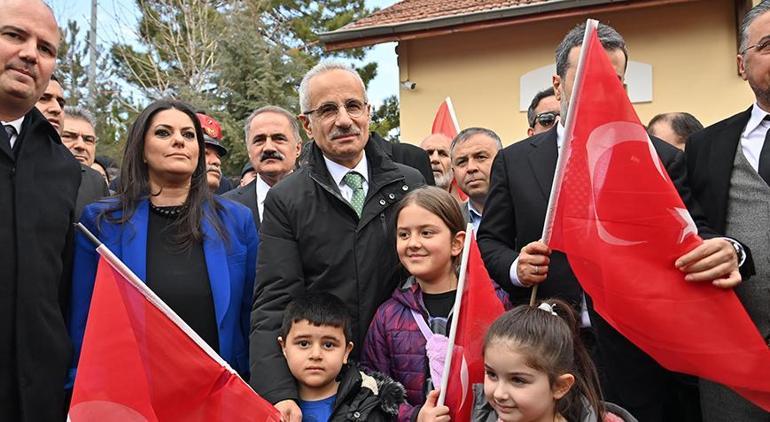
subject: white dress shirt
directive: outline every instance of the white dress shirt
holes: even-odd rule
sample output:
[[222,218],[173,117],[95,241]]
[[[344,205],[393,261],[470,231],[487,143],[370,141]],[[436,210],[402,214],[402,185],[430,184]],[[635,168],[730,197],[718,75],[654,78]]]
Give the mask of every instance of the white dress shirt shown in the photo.
[[359,173],[363,177],[364,181],[362,185],[365,198],[368,193],[368,166],[366,156],[364,153],[362,158],[356,166],[352,169],[351,169],[332,161],[325,156],[323,157],[328,170],[332,178],[339,189],[341,194],[346,201],[350,202],[353,195],[353,190],[347,184],[343,183],[343,179],[346,174],[352,171]]
[[469,221],[472,225],[474,233],[477,233],[482,217],[482,213],[477,211],[469,199],[467,202]]
[[9,125],[13,127],[14,127],[15,131],[16,131],[16,135],[12,136],[10,140],[10,145],[12,149],[13,147],[15,142],[19,135],[21,131],[21,127],[23,123],[25,117],[23,116],[20,118],[10,122],[2,121],[0,122],[3,126]]
[[740,139],[742,151],[748,161],[755,171],[758,171],[760,154],[764,143],[766,134],[770,126],[770,122],[763,120],[769,113],[763,110],[755,103],[752,108],[751,112],[751,116],[742,134]]
[[271,188],[261,177],[259,174],[256,179],[257,181],[255,185],[257,200],[258,212],[260,221],[261,223],[263,219],[264,209],[264,203],[268,192]]

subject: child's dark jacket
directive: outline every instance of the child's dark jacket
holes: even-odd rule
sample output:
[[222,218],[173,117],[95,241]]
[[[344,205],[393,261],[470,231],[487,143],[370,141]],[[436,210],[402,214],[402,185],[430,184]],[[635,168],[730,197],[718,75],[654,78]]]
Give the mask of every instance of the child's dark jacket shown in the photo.
[[384,375],[378,373],[366,374],[358,370],[356,366],[346,365],[339,374],[340,381],[333,413],[329,422],[366,421],[378,422],[383,421],[395,421],[398,415],[399,405],[405,401],[405,391],[403,386]]

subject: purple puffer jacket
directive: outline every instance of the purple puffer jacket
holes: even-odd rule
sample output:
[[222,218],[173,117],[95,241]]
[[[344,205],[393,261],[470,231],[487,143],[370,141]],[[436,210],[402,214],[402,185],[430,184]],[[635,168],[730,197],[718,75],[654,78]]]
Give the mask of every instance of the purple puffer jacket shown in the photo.
[[[407,394],[406,401],[400,405],[398,421],[415,420],[420,407],[424,403],[425,397],[423,390],[427,377],[428,364],[425,349],[426,341],[412,315],[411,310],[416,310],[427,320],[428,313],[423,302],[422,292],[414,277],[409,277],[402,286],[396,289],[390,298],[379,307],[371,323],[364,342],[361,358],[361,365],[366,368],[386,375],[405,386]],[[511,306],[507,294],[495,284],[497,294],[507,311]]]

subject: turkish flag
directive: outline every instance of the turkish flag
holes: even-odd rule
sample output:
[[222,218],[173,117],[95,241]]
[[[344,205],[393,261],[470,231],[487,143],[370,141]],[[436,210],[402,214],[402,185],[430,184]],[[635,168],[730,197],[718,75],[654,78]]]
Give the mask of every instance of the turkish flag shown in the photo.
[[277,410],[259,396],[177,316],[141,282],[133,283],[102,256],[99,265],[69,412],[69,420],[73,422],[92,421],[280,421],[280,416]]
[[[448,96],[441,104],[435,115],[432,127],[431,134],[443,134],[453,140],[460,130],[454,109],[450,98]],[[453,187],[462,201],[466,201],[468,197],[457,184],[456,180],[454,178],[451,183]]]
[[589,24],[590,37],[584,44],[565,130],[566,138],[557,169],[550,230],[546,229],[545,241],[553,248],[564,252],[580,284],[593,300],[595,310],[623,335],[669,370],[687,373],[726,385],[764,409],[770,411],[770,350],[733,291],[716,288],[709,283],[689,283],[674,265],[675,260],[701,243],[696,228],[636,114],[593,28]]
[[483,341],[488,328],[506,310],[495,291],[495,287],[485,268],[476,242],[470,229],[465,236],[471,236],[468,254],[467,273],[462,291],[459,315],[457,323],[452,360],[446,392],[446,404],[450,409],[452,421],[469,421],[473,404],[472,384],[484,383]]

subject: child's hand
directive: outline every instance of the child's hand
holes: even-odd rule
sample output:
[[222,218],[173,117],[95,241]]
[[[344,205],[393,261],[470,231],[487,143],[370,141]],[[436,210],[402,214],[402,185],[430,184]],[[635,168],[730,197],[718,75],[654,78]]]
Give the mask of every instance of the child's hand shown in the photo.
[[428,395],[425,402],[418,413],[417,422],[449,422],[451,419],[449,415],[449,408],[446,406],[437,406],[437,402],[439,395],[439,390],[433,390]]
[[295,401],[291,400],[284,400],[275,404],[274,407],[278,409],[281,414],[281,422],[302,422],[302,413],[299,407]]

